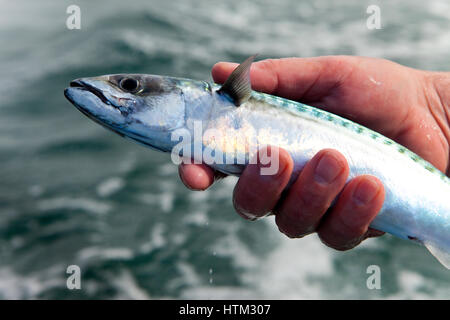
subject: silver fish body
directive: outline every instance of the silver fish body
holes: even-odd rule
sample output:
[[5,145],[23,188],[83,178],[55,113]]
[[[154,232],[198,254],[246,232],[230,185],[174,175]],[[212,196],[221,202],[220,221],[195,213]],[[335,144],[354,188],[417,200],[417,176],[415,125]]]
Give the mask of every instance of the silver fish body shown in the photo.
[[[384,205],[370,227],[423,244],[445,265],[449,268],[450,236],[450,181],[443,173],[421,158],[404,147],[376,132],[328,112],[293,101],[253,91],[238,108],[226,94],[221,94],[219,86],[202,81],[147,75],[112,75],[76,80],[65,92],[66,97],[80,110],[94,120],[123,136],[160,151],[170,152],[180,144],[180,132],[189,133],[191,146],[200,145],[202,152],[214,149],[221,152],[231,163],[209,163],[213,168],[228,174],[239,175],[258,149],[253,146],[273,145],[281,147],[288,151],[294,160],[294,179],[308,161],[319,151],[325,148],[332,148],[341,152],[347,159],[350,169],[350,179],[362,174],[372,174],[383,182],[386,194]],[[139,85],[135,92],[129,92],[120,86],[124,79],[134,78]],[[202,134],[196,134],[196,125],[201,124]],[[215,135],[204,134],[212,129]],[[199,157],[194,152],[189,155],[194,158]],[[184,156],[183,152],[176,152]]]
[[[350,121],[308,106],[255,92],[247,103],[214,119],[210,125],[220,129],[230,135],[245,136],[251,141],[258,141],[258,145],[275,145],[286,149],[293,158],[295,165],[294,172],[298,173],[306,163],[319,151],[326,148],[332,148],[340,151],[347,159],[350,169],[350,179],[362,174],[370,174],[378,177],[384,184],[386,195],[384,205],[371,226],[376,229],[388,232],[402,238],[427,243],[436,243],[450,249],[450,184],[448,178],[426,161],[397,143],[375,132]],[[242,167],[236,167],[237,172]]]

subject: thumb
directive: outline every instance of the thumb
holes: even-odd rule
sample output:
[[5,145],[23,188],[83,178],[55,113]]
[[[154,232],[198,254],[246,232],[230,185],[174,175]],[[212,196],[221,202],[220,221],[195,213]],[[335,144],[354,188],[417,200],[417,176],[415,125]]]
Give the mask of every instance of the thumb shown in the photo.
[[[326,56],[324,57],[270,59],[259,61],[252,64],[251,69],[251,74],[252,88],[255,90],[287,98],[293,100],[300,100],[303,102],[310,102],[317,101],[330,94],[330,91],[337,87],[340,83],[350,72],[353,64],[350,61],[352,57],[340,56]],[[212,76],[215,82],[219,83],[223,83],[235,68],[239,65],[237,63],[219,62],[212,67]]]

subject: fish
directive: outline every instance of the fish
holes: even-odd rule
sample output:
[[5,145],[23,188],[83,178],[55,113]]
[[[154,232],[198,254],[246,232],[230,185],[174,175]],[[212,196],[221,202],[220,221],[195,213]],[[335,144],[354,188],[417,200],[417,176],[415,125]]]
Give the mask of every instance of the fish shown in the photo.
[[342,117],[305,104],[252,90],[250,78],[250,68],[255,56],[251,56],[239,65],[222,85],[205,81],[149,74],[116,74],[82,78],[73,80],[64,92],[66,98],[80,111],[95,122],[120,135],[152,149],[169,153],[176,164],[181,157],[191,159],[196,163],[204,162],[216,170],[225,174],[239,176],[263,146],[275,146],[285,149],[292,157],[294,166],[291,182],[295,179],[309,160],[319,151],[326,148],[336,149],[346,157],[350,170],[348,181],[359,175],[370,174],[379,178],[385,187],[385,202],[370,227],[425,246],[446,268],[450,270],[450,179],[431,164],[403,146],[377,132]]

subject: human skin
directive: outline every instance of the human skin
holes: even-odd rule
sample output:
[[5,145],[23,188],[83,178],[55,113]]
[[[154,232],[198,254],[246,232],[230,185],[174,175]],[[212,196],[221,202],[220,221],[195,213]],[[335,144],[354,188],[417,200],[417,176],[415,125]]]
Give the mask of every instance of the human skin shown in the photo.
[[[448,175],[449,171],[450,111],[450,73],[425,71],[409,68],[387,60],[349,56],[325,56],[327,57],[270,59],[253,63],[251,70],[252,89],[301,102],[339,115],[379,132],[410,149]],[[325,149],[317,153],[305,166],[297,179],[288,190],[284,190],[292,173],[293,161],[285,150],[279,149],[279,172],[272,176],[260,176],[259,163],[248,165],[236,184],[233,194],[233,203],[236,211],[243,217],[251,220],[273,213],[279,230],[291,238],[299,238],[317,231],[323,243],[338,250],[346,250],[354,247],[367,238],[384,234],[368,227],[381,208],[384,200],[384,189],[380,180],[370,175],[359,176],[346,183],[349,172],[347,161],[337,150]],[[180,177],[186,186],[193,190],[206,190],[220,175],[204,164],[181,164],[179,168]],[[238,64],[219,62],[212,68],[214,82],[223,83]],[[330,208],[331,203],[337,197],[335,205]]]

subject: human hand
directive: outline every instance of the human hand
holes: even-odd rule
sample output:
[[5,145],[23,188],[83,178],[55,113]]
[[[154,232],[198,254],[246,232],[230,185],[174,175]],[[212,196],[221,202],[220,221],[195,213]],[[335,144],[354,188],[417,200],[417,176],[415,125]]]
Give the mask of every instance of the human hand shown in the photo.
[[[252,89],[298,101],[335,113],[379,132],[405,146],[430,162],[443,172],[448,169],[450,132],[448,122],[448,115],[450,96],[449,90],[450,78],[449,73],[436,73],[411,69],[386,60],[359,57],[335,56],[336,57],[294,58],[260,61],[253,64],[251,71]],[[341,250],[352,248],[368,237],[383,234],[368,227],[381,208],[384,198],[384,191],[381,182],[375,177],[366,175],[357,177],[345,185],[349,170],[346,160],[338,151],[328,149],[321,151],[309,161],[289,190],[282,195],[292,172],[292,160],[286,151],[279,150],[280,172],[274,176],[260,176],[257,165],[248,165],[239,179],[233,194],[233,201],[236,211],[245,218],[252,219],[274,212],[277,225],[281,231],[290,237],[301,237],[316,231],[322,241],[333,248]],[[204,190],[214,182],[215,172],[204,164],[182,164],[179,169],[181,179],[191,189]],[[215,81],[222,84],[237,65],[230,63],[218,63],[213,67],[212,74]],[[334,206],[329,211],[330,203],[340,194]]]

